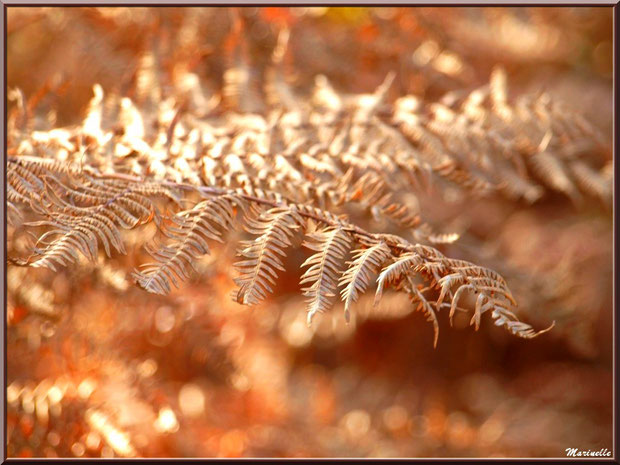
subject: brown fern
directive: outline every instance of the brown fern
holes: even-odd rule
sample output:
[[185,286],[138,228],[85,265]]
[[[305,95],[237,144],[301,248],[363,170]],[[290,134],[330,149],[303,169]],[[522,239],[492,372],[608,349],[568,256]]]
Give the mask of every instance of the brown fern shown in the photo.
[[186,280],[191,276],[188,267],[193,268],[193,262],[203,255],[211,253],[206,239],[222,242],[222,235],[233,227],[234,215],[233,208],[236,204],[243,206],[243,201],[238,197],[230,195],[212,198],[198,203],[191,209],[177,213],[171,220],[173,225],[165,228],[166,235],[174,240],[173,244],[149,249],[149,253],[156,259],[158,263],[141,265],[142,271],[132,274],[138,285],[147,291],[162,294],[170,292],[170,282],[178,286],[177,279]]
[[[293,240],[307,230],[310,221],[324,228],[310,233],[305,245],[317,252],[303,264],[310,267],[302,277],[302,285],[312,283],[303,290],[308,299],[308,322],[316,313],[329,309],[329,299],[337,285],[342,286],[341,297],[345,304],[345,319],[349,319],[351,306],[370,285],[373,273],[379,272],[376,302],[389,284],[408,293],[438,330],[435,313],[445,306],[443,302],[448,297],[451,318],[463,294],[470,291],[478,294],[471,322],[478,329],[482,314],[490,310],[495,321],[521,337],[533,337],[538,334],[528,325],[519,322],[510,310],[515,303],[502,277],[492,271],[464,261],[449,259],[432,247],[410,243],[398,236],[370,233],[352,224],[345,218],[317,208],[288,202],[278,194],[250,188],[235,190],[193,186],[166,182],[154,184],[126,175],[111,176],[77,171],[62,182],[54,178],[67,169],[53,165],[55,172],[43,170],[41,162],[21,160],[8,166],[33,179],[28,185],[31,198],[44,201],[39,205],[33,200],[29,204],[34,212],[48,218],[28,223],[24,226],[52,226],[51,230],[42,235],[39,242],[50,236],[59,236],[43,249],[35,248],[30,257],[18,264],[52,267],[74,263],[80,254],[95,261],[99,244],[110,254],[112,244],[119,253],[124,253],[119,228],[134,229],[156,217],[158,224],[165,225],[167,217],[170,224],[161,228],[172,242],[148,249],[157,262],[146,265],[132,276],[147,291],[163,294],[190,277],[193,264],[199,257],[209,252],[208,240],[222,241],[225,233],[244,218],[247,232],[258,236],[252,241],[244,241],[240,253],[247,259],[235,264],[241,274],[235,280],[239,288],[234,299],[243,304],[257,304],[273,292],[279,271],[284,271],[283,259]],[[177,192],[183,191],[210,197],[170,217],[157,213],[151,197],[167,198],[179,202]],[[439,299],[433,306],[423,293],[435,287],[442,289]],[[341,269],[340,262],[351,248],[355,248],[352,261]],[[62,200],[63,196],[84,204],[77,206]],[[427,285],[422,288],[413,279],[420,276]],[[238,218],[234,211],[238,206],[242,215]],[[18,179],[15,186],[25,186]]]
[[350,306],[358,299],[360,294],[364,293],[370,282],[371,274],[381,267],[384,262],[391,256],[390,248],[383,242],[381,241],[365,249],[358,250],[353,252],[354,261],[349,262],[350,267],[345,272],[340,280],[339,284],[344,287],[341,292],[342,298],[345,303],[344,311],[347,322],[350,317]]
[[276,284],[277,271],[286,271],[281,260],[286,254],[283,249],[291,245],[291,239],[294,235],[294,231],[299,228],[302,220],[294,205],[290,207],[276,207],[265,212],[256,219],[251,219],[245,227],[248,232],[260,235],[253,241],[247,241],[242,244],[243,248],[241,254],[248,259],[234,264],[242,275],[234,280],[239,287],[236,299],[240,303],[253,305],[264,299],[268,293],[273,292],[272,285]]
[[349,251],[351,236],[340,227],[322,230],[307,235],[308,239],[304,242],[305,246],[317,252],[306,260],[301,267],[309,267],[301,278],[301,285],[312,283],[303,289],[304,295],[308,296],[308,325],[312,322],[313,317],[316,313],[328,311],[332,304],[330,298],[335,296],[342,265],[342,261]]

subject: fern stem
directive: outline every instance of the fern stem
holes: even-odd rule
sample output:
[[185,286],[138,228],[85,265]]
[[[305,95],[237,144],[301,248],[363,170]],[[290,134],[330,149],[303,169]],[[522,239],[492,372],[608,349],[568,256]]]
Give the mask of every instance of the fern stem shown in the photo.
[[[288,206],[287,203],[277,201],[258,197],[232,190],[208,186],[196,186],[188,184],[165,181],[160,184],[165,187],[173,188],[177,189],[198,191],[204,194],[217,196],[228,195],[236,195],[246,200],[251,202],[268,206],[272,208]],[[344,221],[333,221],[319,215],[301,210],[298,212],[301,216],[318,221],[329,226],[339,227],[348,233],[359,236],[370,238],[374,241],[380,240],[378,236],[352,224]],[[141,183],[148,182],[143,178],[122,173],[109,173],[97,175],[100,177],[130,182]],[[381,235],[381,239],[385,241],[387,245],[394,249],[401,251],[412,251],[411,247],[404,244],[395,242],[388,237]]]

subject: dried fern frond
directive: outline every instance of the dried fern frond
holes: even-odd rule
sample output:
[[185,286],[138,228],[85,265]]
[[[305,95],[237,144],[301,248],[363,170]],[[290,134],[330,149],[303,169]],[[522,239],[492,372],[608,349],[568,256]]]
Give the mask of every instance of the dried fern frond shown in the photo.
[[339,227],[322,230],[307,235],[307,239],[303,245],[317,252],[306,260],[301,267],[309,267],[301,278],[300,284],[312,284],[302,289],[307,298],[308,306],[307,323],[311,323],[313,317],[316,313],[328,311],[332,304],[330,298],[335,296],[335,292],[337,288],[342,266],[342,261],[349,251],[351,239],[349,234]]
[[345,303],[344,311],[346,320],[350,319],[350,306],[358,299],[360,294],[364,293],[370,283],[371,273],[376,272],[391,255],[389,247],[383,242],[379,242],[365,249],[357,250],[353,252],[354,260],[348,263],[350,266],[343,275],[340,280],[339,284],[345,288],[340,292]]
[[[259,237],[243,244],[236,301],[255,305],[272,292],[287,249],[311,219],[321,224],[324,233],[311,233],[309,244],[322,247],[304,265],[311,267],[302,278],[309,304],[308,318],[328,308],[335,281],[339,283],[347,319],[352,305],[370,284],[371,272],[379,272],[377,301],[388,283],[408,292],[431,319],[426,292],[435,287],[441,291],[434,310],[439,311],[447,299],[452,317],[461,298],[470,293],[477,294],[472,323],[478,328],[482,314],[492,309],[495,318],[524,336],[529,331],[514,324],[509,310],[515,303],[503,280],[481,268],[445,258],[437,250],[390,236],[365,232],[334,211],[358,204],[376,218],[388,217],[418,240],[434,243],[454,239],[434,233],[422,221],[415,203],[402,202],[426,171],[480,193],[502,191],[532,200],[542,193],[534,178],[578,201],[582,194],[575,183],[602,198],[609,194],[610,177],[598,173],[578,155],[596,146],[597,134],[581,117],[565,112],[545,96],[508,99],[505,74],[498,70],[492,76],[490,85],[428,105],[411,96],[387,104],[386,98],[392,75],[372,94],[340,95],[325,78],[319,78],[312,97],[294,108],[278,109],[268,114],[228,114],[223,121],[204,121],[174,109],[169,101],[161,106],[163,124],[155,137],[148,134],[139,108],[126,98],[119,100],[122,131],[120,136],[101,127],[102,89],[97,87],[86,122],[78,129],[33,134],[31,146],[75,150],[74,139],[82,136],[94,139],[94,158],[106,172],[111,169],[104,144],[113,143],[115,156],[111,175],[58,162],[12,156],[8,172],[11,211],[28,204],[42,218],[25,226],[51,226],[39,242],[58,235],[42,249],[37,245],[31,257],[13,262],[51,267],[75,262],[80,254],[94,261],[100,243],[110,256],[112,249],[124,253],[120,229],[131,229],[155,219],[172,242],[149,249],[156,261],[133,275],[141,287],[162,294],[189,277],[194,261],[209,251],[207,240],[219,240],[243,218],[248,232]],[[191,203],[190,198],[179,198],[176,191],[200,193],[211,198],[171,217],[172,226],[166,226],[151,198],[155,196]],[[355,258],[341,270],[331,261],[343,258],[353,248]],[[153,181],[113,171],[117,169],[152,175]],[[237,219],[232,207],[248,208],[253,213]]]
[[[325,78],[318,79],[313,96],[305,100],[290,92],[299,104],[279,106],[261,114],[227,114],[221,118],[206,118],[189,113],[171,99],[160,102],[154,134],[142,109],[126,98],[117,100],[122,133],[105,127],[99,115],[103,99],[102,89],[97,87],[86,119],[81,127],[36,132],[23,137],[17,153],[41,151],[59,158],[58,152],[75,154],[72,159],[106,172],[146,176],[158,182],[278,193],[287,205],[310,205],[325,211],[349,214],[359,207],[384,228],[386,218],[391,226],[406,229],[408,238],[433,244],[454,241],[454,236],[434,232],[422,219],[416,197],[430,176],[441,190],[445,181],[486,196],[501,192],[509,197],[535,201],[548,190],[557,190],[577,202],[586,195],[597,197],[609,204],[612,178],[589,162],[599,148],[598,135],[580,116],[551,101],[546,95],[509,98],[505,73],[498,69],[492,74],[490,84],[467,93],[449,95],[438,102],[425,103],[411,95],[390,103],[386,99],[392,76],[388,76],[373,94],[340,95]],[[67,183],[46,182],[56,192],[65,194],[86,209],[109,202],[108,190],[116,189],[117,199],[105,208],[107,218],[124,228],[147,217],[135,203],[155,188],[171,199],[171,190],[151,182],[151,188],[134,186],[126,193],[120,179],[94,184],[85,171],[77,175],[83,184],[76,193]],[[9,210],[16,213],[18,204],[28,203],[43,181],[34,173],[25,173],[18,163],[9,173]],[[89,141],[89,149],[81,156],[76,144],[80,139]],[[74,164],[71,172],[79,173],[80,165]]]
[[[538,334],[529,325],[519,322],[510,310],[516,304],[503,278],[491,270],[467,262],[447,258],[433,247],[411,243],[395,235],[370,233],[350,223],[346,218],[308,205],[289,203],[279,194],[252,188],[234,190],[186,185],[168,182],[152,183],[126,175],[117,176],[76,171],[62,182],[52,177],[62,174],[62,167],[43,176],[40,162],[21,160],[8,166],[32,180],[27,189],[32,199],[29,204],[32,212],[46,218],[23,226],[52,226],[40,237],[39,243],[51,236],[60,235],[43,249],[35,248],[30,258],[22,261],[22,265],[54,267],[74,263],[81,254],[94,261],[101,242],[109,255],[111,244],[119,252],[124,252],[119,228],[135,229],[155,218],[170,242],[147,249],[157,262],[146,266],[132,275],[139,286],[151,292],[164,294],[190,277],[194,262],[209,251],[208,240],[223,241],[225,234],[243,220],[246,231],[257,236],[254,240],[242,242],[240,253],[245,259],[235,265],[241,274],[234,280],[239,287],[234,298],[238,303],[255,305],[272,293],[280,271],[285,271],[283,259],[296,238],[308,234],[305,246],[317,252],[302,265],[309,267],[301,278],[308,301],[308,322],[318,312],[327,310],[336,287],[340,285],[345,315],[348,320],[351,306],[368,289],[374,273],[379,273],[376,302],[388,284],[407,292],[437,328],[435,313],[449,302],[451,317],[465,293],[472,292],[478,295],[471,322],[478,329],[482,314],[490,310],[497,324],[522,337],[531,338]],[[182,200],[195,203],[193,207],[170,216],[157,212],[152,198],[174,199],[173,205],[179,205],[178,191],[191,194]],[[440,297],[433,305],[424,294],[434,288],[441,289]],[[339,263],[352,249],[353,260],[343,265]],[[191,200],[192,192],[209,198],[198,202]],[[415,282],[416,276],[423,279],[425,287]],[[16,180],[14,186],[23,188],[23,181]],[[309,229],[311,224],[320,225],[321,229]],[[71,204],[60,197],[70,198],[75,204]]]
[[498,67],[493,73],[489,85],[460,96],[447,95],[442,101],[425,106],[410,97],[402,97],[396,104],[395,118],[401,129],[411,141],[421,148],[421,156],[429,161],[439,175],[468,188],[479,191],[500,190],[510,197],[521,197],[532,202],[543,196],[543,187],[564,193],[578,204],[581,197],[580,186],[584,193],[597,197],[603,190],[577,181],[571,175],[570,165],[602,150],[601,135],[577,113],[568,109],[561,103],[552,101],[549,95],[523,95],[513,99],[508,98],[506,73]]
[[[153,202],[148,196],[162,196],[178,200],[171,190],[159,185],[147,183],[128,183],[122,180],[102,176],[94,177],[86,171],[57,162],[23,158],[10,158],[8,162],[7,178],[14,193],[9,199],[9,203],[26,203],[41,219],[28,222],[23,226],[48,226],[52,228],[40,237],[31,256],[17,262],[35,267],[47,267],[55,270],[56,265],[65,266],[78,260],[80,254],[92,261],[96,261],[100,243],[104,248],[107,256],[111,257],[111,246],[119,253],[126,253],[120,233],[120,229],[131,229],[157,218],[158,213]],[[45,247],[39,248],[38,243],[43,243]]]
[[222,242],[222,235],[233,227],[234,216],[233,205],[243,205],[243,200],[231,195],[213,198],[196,204],[192,209],[180,212],[171,218],[172,226],[165,227],[164,231],[168,237],[173,238],[174,244],[152,249],[148,252],[156,259],[157,263],[141,265],[142,271],[132,274],[139,286],[150,292],[161,294],[166,294],[171,291],[170,282],[177,284],[177,278],[183,280],[188,279],[190,275],[188,267],[193,268],[193,262],[209,252],[207,239]]
[[294,206],[288,207],[278,207],[270,209],[255,219],[251,219],[245,227],[248,232],[260,235],[253,241],[247,241],[242,244],[243,248],[241,254],[248,259],[234,264],[241,274],[235,281],[239,288],[236,299],[240,303],[253,305],[264,299],[268,293],[273,292],[272,285],[276,284],[277,271],[285,271],[282,261],[282,257],[286,256],[284,249],[292,245],[291,240],[295,231],[303,221]]
[[[223,457],[276,456],[464,456],[557,455],[559,443],[594,449],[612,444],[611,385],[611,213],[614,171],[611,138],[613,14],[605,8],[277,8],[81,8],[9,9],[8,19],[7,184],[7,455],[14,457],[170,456]],[[546,332],[557,322],[552,334],[532,343],[522,341]]]
[[422,257],[416,253],[405,253],[391,264],[383,268],[377,279],[377,288],[374,303],[375,307],[378,305],[383,294],[383,290],[391,283],[397,282],[410,270],[417,266],[421,265],[423,261]]

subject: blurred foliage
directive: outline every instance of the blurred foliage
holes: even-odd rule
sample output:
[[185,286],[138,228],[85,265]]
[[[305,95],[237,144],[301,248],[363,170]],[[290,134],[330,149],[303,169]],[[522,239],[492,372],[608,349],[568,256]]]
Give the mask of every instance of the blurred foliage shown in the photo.
[[[273,299],[251,310],[230,301],[234,247],[223,245],[199,263],[201,276],[168,296],[153,296],[131,285],[128,273],[146,258],[140,247],[95,266],[87,264],[59,271],[7,267],[8,456],[13,457],[562,457],[566,448],[598,449],[612,446],[612,215],[592,201],[578,209],[556,194],[530,206],[502,199],[466,199],[444,195],[419,197],[428,222],[459,233],[462,239],[444,248],[454,257],[483,263],[504,275],[530,322],[557,320],[553,332],[533,341],[519,340],[486,323],[477,335],[457,318],[451,331],[446,317],[439,320],[444,337],[434,351],[432,329],[397,296],[387,296],[381,311],[371,312],[372,302],[362,300],[352,322],[346,325],[338,307],[308,328],[296,276],[285,276]],[[351,94],[372,91],[390,71],[396,72],[390,98],[413,94],[432,101],[451,91],[469,91],[483,85],[498,64],[505,68],[515,91],[546,91],[577,106],[612,145],[612,10],[608,8],[363,8],[341,7],[247,8],[9,8],[7,12],[7,79],[9,92],[8,114],[23,105],[30,129],[81,124],[97,82],[110,95],[127,96],[144,108],[185,91],[200,111],[225,113],[226,73],[239,62],[248,69],[249,81],[260,88],[281,29],[290,30],[289,49],[282,62],[289,86],[308,95],[316,75],[326,75],[336,88]],[[199,77],[199,94],[184,86],[189,75]],[[298,266],[301,256],[288,258]]]

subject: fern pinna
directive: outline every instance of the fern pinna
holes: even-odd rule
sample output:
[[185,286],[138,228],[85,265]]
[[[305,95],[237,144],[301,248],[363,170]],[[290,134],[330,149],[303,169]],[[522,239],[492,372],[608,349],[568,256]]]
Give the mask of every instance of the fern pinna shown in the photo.
[[[314,252],[304,263],[301,283],[308,302],[308,323],[318,313],[327,311],[331,306],[339,288],[347,320],[353,303],[377,280],[375,303],[379,304],[383,291],[389,286],[406,293],[434,325],[436,345],[438,328],[436,313],[443,308],[449,309],[450,319],[456,311],[470,312],[469,308],[458,306],[466,295],[476,296],[471,324],[478,328],[483,314],[489,312],[496,324],[523,338],[532,338],[547,330],[537,332],[529,325],[520,321],[512,311],[516,304],[503,278],[493,271],[468,262],[448,258],[433,247],[410,242],[396,235],[369,232],[351,223],[347,218],[313,206],[291,202],[279,194],[249,187],[236,189],[198,186],[167,181],[153,182],[130,175],[101,173],[91,168],[84,169],[62,162],[23,157],[9,157],[7,173],[9,206],[16,211],[28,206],[37,219],[25,222],[24,226],[49,228],[37,240],[28,256],[10,258],[13,265],[55,268],[77,262],[81,255],[96,262],[100,244],[108,255],[125,252],[121,231],[153,222],[169,240],[164,244],[156,244],[146,247],[154,260],[132,274],[137,284],[149,292],[165,294],[191,276],[193,265],[202,255],[209,254],[209,241],[224,241],[227,233],[241,225],[255,239],[242,242],[239,253],[244,259],[236,264],[240,274],[235,280],[239,288],[234,297],[240,304],[255,305],[272,293],[280,272],[285,271],[283,259],[295,241],[303,238],[303,245]],[[159,207],[166,200],[166,211],[170,206],[177,212],[168,214]],[[430,297],[434,290],[440,290],[439,299]]]

